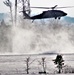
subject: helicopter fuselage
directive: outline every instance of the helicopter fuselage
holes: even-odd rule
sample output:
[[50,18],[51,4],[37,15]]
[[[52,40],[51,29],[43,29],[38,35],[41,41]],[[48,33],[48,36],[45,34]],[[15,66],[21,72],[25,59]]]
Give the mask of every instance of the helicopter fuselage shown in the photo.
[[60,10],[47,10],[49,11],[44,11],[40,14],[30,17],[32,19],[38,19],[51,18],[55,18],[55,19],[59,18],[60,19],[62,17],[67,15],[68,14]]

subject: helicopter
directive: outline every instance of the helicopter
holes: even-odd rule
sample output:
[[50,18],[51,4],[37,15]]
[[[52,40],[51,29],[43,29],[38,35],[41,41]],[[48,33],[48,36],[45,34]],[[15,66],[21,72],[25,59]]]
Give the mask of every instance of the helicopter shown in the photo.
[[44,11],[41,13],[37,15],[31,16],[30,16],[24,11],[22,11],[25,17],[24,19],[33,19],[31,20],[39,19],[43,19],[50,18],[61,19],[59,18],[63,17],[67,15],[67,13],[61,10],[57,10],[54,8],[58,8],[56,9],[61,8],[70,8],[74,7],[74,6],[61,7],[57,7],[58,5],[53,6],[55,7],[30,7],[32,8],[45,9],[52,9],[50,10]]

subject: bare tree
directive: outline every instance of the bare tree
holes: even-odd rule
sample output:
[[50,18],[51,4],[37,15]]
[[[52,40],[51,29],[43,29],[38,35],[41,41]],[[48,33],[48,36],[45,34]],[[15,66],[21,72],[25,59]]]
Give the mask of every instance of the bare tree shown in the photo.
[[35,59],[31,61],[30,62],[30,57],[28,57],[28,59],[27,57],[25,61],[26,63],[26,70],[27,74],[29,74],[30,66],[35,60]]
[[10,0],[7,0],[3,2],[6,6],[10,8],[11,20],[13,25],[13,20],[12,9],[12,4]]
[[41,74],[42,73],[46,74],[46,68],[45,57],[41,59],[43,61],[38,61],[42,67],[43,71],[44,72],[38,72]]
[[26,58],[26,71],[28,75],[29,73],[29,64],[30,58]]

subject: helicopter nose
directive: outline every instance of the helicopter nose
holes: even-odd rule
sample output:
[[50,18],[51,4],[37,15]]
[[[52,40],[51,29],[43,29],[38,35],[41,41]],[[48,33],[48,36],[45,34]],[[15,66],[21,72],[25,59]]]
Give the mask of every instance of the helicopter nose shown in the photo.
[[68,15],[66,14],[68,13],[64,13],[64,16]]

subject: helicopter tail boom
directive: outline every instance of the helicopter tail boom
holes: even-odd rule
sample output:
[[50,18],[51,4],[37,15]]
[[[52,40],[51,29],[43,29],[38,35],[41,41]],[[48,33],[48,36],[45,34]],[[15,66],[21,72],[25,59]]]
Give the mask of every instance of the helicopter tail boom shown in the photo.
[[24,16],[25,16],[24,19],[31,19],[29,15],[24,11],[22,11]]

